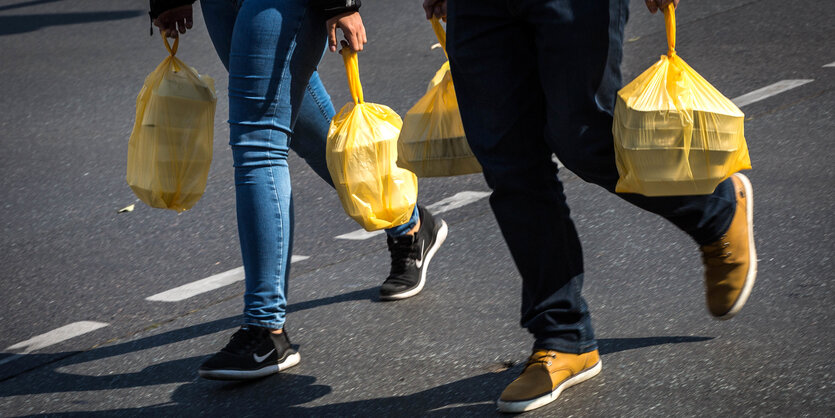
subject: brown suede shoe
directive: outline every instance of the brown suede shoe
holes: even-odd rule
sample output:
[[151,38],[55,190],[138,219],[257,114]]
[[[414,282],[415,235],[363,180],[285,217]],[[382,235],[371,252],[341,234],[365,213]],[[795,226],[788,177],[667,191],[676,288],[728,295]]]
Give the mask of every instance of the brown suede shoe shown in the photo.
[[753,193],[751,184],[746,176],[737,173],[730,177],[734,185],[737,206],[734,217],[728,230],[718,241],[701,247],[703,261],[705,268],[706,301],[710,313],[718,319],[729,319],[739,312],[749,297],[756,278],[757,262],[753,233]]
[[517,413],[532,410],[543,406],[555,400],[564,389],[587,380],[601,372],[601,365],[598,350],[578,355],[548,350],[536,350],[529,359],[525,369],[520,376],[506,387],[497,403],[498,409],[503,412]]

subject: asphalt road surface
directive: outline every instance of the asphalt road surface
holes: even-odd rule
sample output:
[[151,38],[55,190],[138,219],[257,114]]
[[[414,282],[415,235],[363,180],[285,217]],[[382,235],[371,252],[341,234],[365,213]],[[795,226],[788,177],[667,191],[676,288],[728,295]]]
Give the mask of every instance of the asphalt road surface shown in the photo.
[[[124,183],[127,145],[141,81],[167,55],[159,37],[149,37],[145,0],[1,0],[0,13],[0,416],[73,415],[363,416],[493,416],[497,395],[521,370],[533,340],[518,324],[520,280],[487,203],[488,189],[480,175],[421,180],[419,201],[433,206],[450,225],[450,237],[433,260],[426,289],[415,298],[392,303],[379,303],[376,289],[388,273],[388,255],[382,235],[354,234],[360,227],[345,215],[334,193],[295,156],[291,157],[297,228],[287,328],[303,362],[283,374],[244,384],[199,380],[195,368],[222,346],[239,323],[243,290],[234,207],[233,174],[228,139],[225,72],[211,46],[198,12],[194,30],[183,38],[178,57],[217,80],[219,94],[213,162],[204,198],[191,210],[181,214],[145,207]],[[585,294],[592,311],[604,365],[600,376],[567,391],[555,402],[529,416],[831,416],[835,408],[833,254],[833,134],[835,122],[835,10],[824,2],[791,3],[775,0],[684,0],[678,10],[678,54],[727,96],[744,104],[746,137],[752,157],[759,278],[746,308],[730,322],[711,321],[704,306],[701,264],[695,244],[675,228],[563,170],[560,174],[584,245],[586,272]],[[415,102],[444,58],[417,0],[367,0],[362,10],[370,41],[359,60],[366,100],[388,105],[402,114]],[[641,0],[633,0],[625,43],[624,80],[631,80],[666,52],[663,18],[648,14]],[[337,108],[349,99],[341,59],[328,53],[319,69]],[[134,212],[116,213],[135,203]]]

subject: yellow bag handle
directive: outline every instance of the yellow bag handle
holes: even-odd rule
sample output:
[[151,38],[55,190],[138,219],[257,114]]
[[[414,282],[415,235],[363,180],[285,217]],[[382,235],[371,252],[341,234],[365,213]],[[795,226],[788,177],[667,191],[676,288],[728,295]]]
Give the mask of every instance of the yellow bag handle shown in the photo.
[[[164,41],[165,46],[169,53],[170,57],[174,57],[178,49],[179,37],[175,38],[173,46],[169,43],[168,38],[161,32],[162,37]],[[179,72],[181,67],[177,64],[177,60],[173,60],[174,70],[175,72]]]
[[360,104],[364,103],[363,93],[358,72],[358,62],[357,53],[348,46],[342,48],[341,52],[346,70],[350,92],[355,104]]
[[430,20],[434,31],[439,42],[444,51],[446,56],[446,33],[438,18],[433,16]]
[[676,54],[675,48],[676,44],[676,31],[675,8],[672,2],[664,9],[666,32],[667,36],[668,50],[668,56],[671,57]]

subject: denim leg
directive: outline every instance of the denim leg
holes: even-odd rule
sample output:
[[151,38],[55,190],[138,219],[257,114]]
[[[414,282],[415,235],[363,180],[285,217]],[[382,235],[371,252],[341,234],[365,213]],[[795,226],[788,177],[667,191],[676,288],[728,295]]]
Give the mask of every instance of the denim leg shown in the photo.
[[[547,119],[546,138],[551,148],[566,167],[586,181],[600,185],[613,193],[619,176],[616,168],[611,125],[616,95],[622,84],[620,69],[622,54],[623,31],[628,17],[628,0],[590,1],[567,2],[556,0],[524,1],[519,12],[536,32],[536,53],[540,73],[549,75],[539,79],[546,98]],[[735,208],[732,183],[727,179],[709,196],[646,197],[636,194],[617,194],[622,198],[643,209],[662,216],[687,233],[698,243],[703,245],[717,240],[729,227]]]
[[325,41],[324,22],[309,10],[305,0],[282,1],[248,0],[238,6],[227,0],[202,0],[202,5],[210,35],[221,59],[230,71],[229,85],[230,141],[234,158],[238,228],[246,279],[244,323],[276,329],[282,328],[285,319],[287,282],[293,230],[291,189],[287,158],[290,134],[297,119],[310,77],[319,61]]
[[516,17],[509,8],[510,2],[498,0],[458,0],[448,3],[448,32],[447,45],[456,92],[464,125],[471,148],[483,167],[485,178],[492,191],[490,204],[522,278],[521,324],[535,336],[534,347],[576,353],[586,352],[597,348],[586,302],[582,299],[583,263],[581,245],[566,203],[562,185],[557,176],[557,168],[551,159],[551,151],[544,139],[545,119],[545,99],[539,83],[540,74],[536,57],[534,29]]
[[333,188],[333,183],[326,162],[326,149],[327,135],[331,119],[336,114],[330,98],[317,72],[314,72],[307,87],[300,111],[300,115],[294,128],[290,146],[311,168],[317,174]]
[[[303,158],[314,171],[318,175],[332,187],[333,184],[327,169],[325,157],[325,143],[330,121],[335,113],[330,97],[320,79],[318,72],[314,71],[310,78],[293,131],[290,148]],[[216,51],[224,66],[228,71],[232,36],[238,9],[234,0],[201,0],[201,6],[205,23]],[[324,52],[325,45],[323,43],[322,48]]]

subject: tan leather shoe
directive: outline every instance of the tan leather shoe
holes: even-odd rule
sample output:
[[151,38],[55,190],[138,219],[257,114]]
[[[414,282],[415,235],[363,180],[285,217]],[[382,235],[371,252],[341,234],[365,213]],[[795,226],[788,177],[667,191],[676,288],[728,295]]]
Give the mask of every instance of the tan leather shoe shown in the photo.
[[703,261],[705,268],[706,299],[709,312],[718,319],[729,319],[739,312],[747,300],[755,282],[757,267],[757,261],[753,233],[753,192],[751,184],[746,176],[737,173],[730,177],[734,185],[737,206],[734,217],[728,230],[718,241],[701,247]]
[[498,409],[503,412],[517,413],[527,411],[541,407],[555,400],[564,389],[587,380],[601,372],[601,365],[598,350],[578,355],[548,350],[536,350],[529,359],[525,369],[520,376],[506,387],[497,403]]

